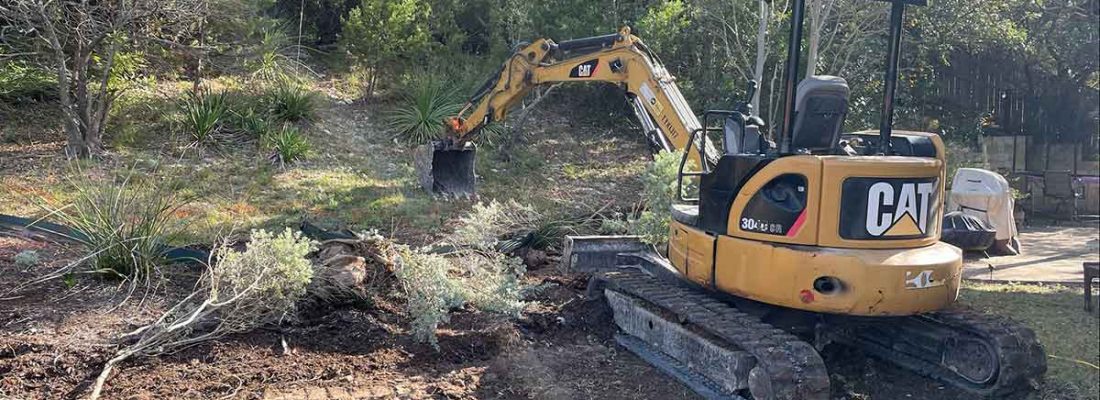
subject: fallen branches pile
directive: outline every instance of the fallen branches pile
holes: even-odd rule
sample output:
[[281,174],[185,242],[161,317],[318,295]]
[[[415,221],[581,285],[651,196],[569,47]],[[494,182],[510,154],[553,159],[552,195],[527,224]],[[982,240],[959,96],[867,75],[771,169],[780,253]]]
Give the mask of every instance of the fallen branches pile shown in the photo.
[[213,253],[217,261],[210,265],[193,292],[166,312],[158,320],[123,336],[135,339],[131,344],[119,350],[114,357],[105,364],[93,387],[90,399],[98,398],[114,366],[131,357],[156,355],[177,351],[200,342],[250,330],[292,315],[300,298],[304,295],[313,275],[312,263],[305,257],[315,249],[315,243],[288,229],[276,237],[262,230],[252,232],[250,241],[243,252],[237,252],[224,243]]

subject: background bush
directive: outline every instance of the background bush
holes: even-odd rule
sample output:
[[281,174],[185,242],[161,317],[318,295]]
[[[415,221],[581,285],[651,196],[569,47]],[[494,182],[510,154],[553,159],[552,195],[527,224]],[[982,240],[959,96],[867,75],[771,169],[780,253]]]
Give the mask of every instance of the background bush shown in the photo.
[[[637,217],[628,221],[628,231],[634,235],[639,235],[644,242],[656,245],[668,243],[669,225],[671,215],[669,211],[676,197],[677,183],[677,177],[683,153],[662,151],[655,156],[654,162],[648,165],[642,176],[643,190],[642,196],[646,207]],[[685,179],[685,196],[691,196],[690,180]]]

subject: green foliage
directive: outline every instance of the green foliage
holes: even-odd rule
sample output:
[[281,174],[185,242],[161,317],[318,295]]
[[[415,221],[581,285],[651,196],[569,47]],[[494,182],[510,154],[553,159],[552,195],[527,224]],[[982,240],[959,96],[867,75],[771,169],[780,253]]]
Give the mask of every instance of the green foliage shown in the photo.
[[9,102],[13,103],[31,101],[40,101],[55,98],[57,94],[57,76],[50,71],[20,62],[5,62],[0,67],[0,102]]
[[288,82],[284,82],[268,92],[267,97],[270,115],[277,121],[294,123],[305,121],[314,121],[317,117],[317,101],[315,95],[310,91],[300,86]]
[[439,325],[448,321],[450,310],[465,305],[466,299],[459,285],[449,276],[450,262],[443,256],[415,251],[407,248],[400,249],[400,256],[395,262],[395,274],[407,297],[406,309],[412,319],[410,325],[413,336],[418,340],[425,341],[437,346],[435,332]]
[[646,204],[646,208],[639,216],[628,223],[628,230],[631,234],[639,235],[644,242],[655,245],[668,242],[670,210],[676,195],[678,171],[683,152],[669,152],[663,151],[655,156],[654,162],[648,165],[642,176],[643,188],[643,198]]
[[222,328],[235,332],[247,330],[266,322],[274,321],[292,313],[298,301],[306,292],[306,288],[313,277],[313,267],[307,255],[316,249],[316,244],[296,231],[288,228],[276,236],[264,230],[251,231],[250,240],[243,252],[235,250],[227,244],[220,245],[215,251],[216,262],[209,270],[209,281],[212,299],[220,302],[235,299],[237,306],[230,312],[223,310],[219,315]]
[[284,21],[267,18],[259,17],[252,19],[251,31],[247,37],[246,45],[240,48],[245,61],[245,68],[249,71],[252,78],[267,83],[278,83],[286,81],[291,77],[297,77],[302,71],[309,71],[308,66],[303,63],[300,58],[303,54],[308,55],[304,48],[300,48],[288,33],[289,28]]
[[462,107],[461,101],[454,91],[446,87],[444,81],[429,75],[425,75],[420,79],[414,80],[406,90],[407,93],[401,103],[386,115],[387,124],[399,140],[412,144],[422,144],[439,138],[443,135],[445,128],[445,118],[457,115]]
[[640,32],[644,32],[646,43],[663,52],[674,54],[681,44],[682,33],[690,28],[691,21],[687,14],[688,8],[681,0],[660,2],[649,8],[646,13],[638,22],[637,26]]
[[280,132],[269,135],[267,139],[267,146],[271,148],[272,153],[269,158],[274,163],[284,166],[307,157],[311,149],[311,145],[306,137],[297,127],[290,125],[284,125]]
[[457,220],[457,226],[453,233],[448,236],[446,241],[454,245],[487,249],[496,249],[499,241],[507,235],[512,234],[525,230],[530,231],[540,224],[542,217],[533,207],[521,204],[513,200],[502,202],[493,200],[488,203],[480,203],[474,204],[469,212]]
[[492,252],[464,251],[446,256],[401,247],[395,263],[396,277],[406,295],[406,309],[411,319],[410,328],[414,338],[438,346],[435,333],[439,325],[448,322],[450,310],[468,305],[482,311],[516,317],[525,305],[521,300],[522,276],[526,272],[522,263],[516,258]]
[[182,128],[190,137],[193,144],[200,145],[210,143],[222,127],[229,111],[224,91],[217,94],[212,94],[206,91],[202,91],[198,93],[189,93],[181,104],[183,115]]
[[155,274],[159,266],[165,262],[163,250],[179,236],[183,227],[174,213],[188,201],[179,198],[175,191],[137,180],[133,172],[119,183],[95,181],[76,172],[76,177],[70,179],[73,198],[70,204],[59,207],[44,199],[39,203],[48,213],[47,217],[55,220],[84,235],[75,235],[72,239],[84,245],[93,271],[126,278],[136,283],[142,282],[147,283]]
[[269,135],[270,125],[265,114],[256,112],[255,107],[244,107],[243,109],[231,111],[229,119],[231,127],[236,131],[244,134],[251,138],[259,140],[263,140]]
[[38,253],[33,250],[22,250],[13,257],[14,264],[17,268],[24,269],[30,268],[36,266],[41,262]]
[[361,0],[358,6],[351,10],[344,22],[340,43],[343,48],[352,55],[354,60],[377,69],[392,65],[403,60],[410,60],[428,47],[431,38],[428,23],[431,7],[427,2],[420,0]]

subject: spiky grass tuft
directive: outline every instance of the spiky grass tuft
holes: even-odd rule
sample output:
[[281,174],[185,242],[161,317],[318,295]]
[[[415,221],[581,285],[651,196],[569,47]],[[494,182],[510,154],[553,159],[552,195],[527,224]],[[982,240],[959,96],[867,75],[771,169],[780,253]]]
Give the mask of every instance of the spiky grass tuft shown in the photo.
[[423,144],[441,137],[444,132],[445,126],[444,119],[458,114],[462,107],[462,103],[454,90],[448,89],[441,80],[428,76],[411,81],[407,94],[400,105],[386,115],[386,121],[396,138],[409,144]]
[[317,102],[313,93],[299,86],[288,82],[284,82],[268,92],[267,97],[270,115],[278,122],[293,123],[317,120]]
[[201,91],[197,93],[189,93],[183,101],[181,105],[183,113],[183,129],[190,137],[193,145],[200,145],[210,143],[222,128],[229,111],[225,92],[215,94],[205,91]]

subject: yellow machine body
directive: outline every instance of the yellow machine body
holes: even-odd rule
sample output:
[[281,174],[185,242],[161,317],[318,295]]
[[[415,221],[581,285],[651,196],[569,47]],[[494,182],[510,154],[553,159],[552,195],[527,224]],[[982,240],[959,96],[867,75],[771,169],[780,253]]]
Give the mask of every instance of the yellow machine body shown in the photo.
[[[931,139],[937,150],[937,157],[797,155],[776,159],[751,176],[738,192],[731,206],[726,234],[714,234],[675,220],[670,223],[669,260],[684,276],[698,284],[738,296],[780,306],[816,312],[871,316],[916,314],[943,309],[956,300],[961,274],[962,250],[938,241],[942,214],[944,165],[942,141],[937,136],[907,131],[906,135],[922,135]],[[886,227],[880,236],[861,239],[845,238],[840,232],[840,226],[869,225],[866,221],[846,221],[842,211],[846,196],[861,196],[865,193],[844,194],[843,185],[849,179],[890,179],[902,182],[911,179],[933,184],[933,190],[921,204],[917,190],[910,196],[904,188],[889,198],[879,193],[871,201],[898,204],[916,199],[909,212],[894,215],[884,207],[865,207],[864,217],[879,219],[869,223]],[[762,223],[746,213],[746,206],[767,183],[780,176],[793,174],[805,177],[805,208],[796,225],[781,235],[754,226]],[[826,293],[815,289],[814,281],[819,279],[831,279],[832,289]]]

